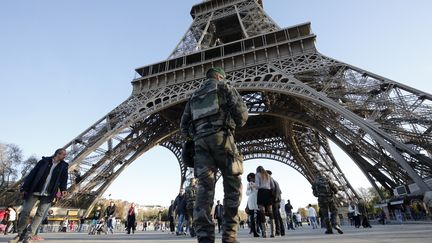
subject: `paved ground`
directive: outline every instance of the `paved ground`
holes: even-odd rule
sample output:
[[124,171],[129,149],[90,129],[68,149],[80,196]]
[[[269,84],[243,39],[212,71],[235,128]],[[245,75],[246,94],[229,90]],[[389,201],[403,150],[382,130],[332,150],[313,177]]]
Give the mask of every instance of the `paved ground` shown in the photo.
[[[313,230],[309,227],[289,232],[286,236],[272,239],[252,238],[248,235],[248,230],[242,230],[239,234],[239,240],[241,243],[258,242],[310,242],[331,243],[335,242],[354,243],[360,243],[377,242],[382,243],[386,242],[397,243],[402,243],[432,242],[432,224],[411,224],[407,225],[395,225],[375,226],[371,229],[355,229],[351,227],[344,227],[345,234],[341,235],[324,235],[322,230]],[[126,242],[130,243],[147,242],[173,243],[184,242],[196,242],[196,240],[185,236],[178,237],[166,233],[150,231],[144,233],[140,232],[134,235],[128,235],[122,234],[91,236],[86,234],[74,233],[55,233],[41,234],[46,240],[42,242],[52,242],[61,243],[80,242],[84,243],[95,242],[121,243]],[[0,242],[6,242],[11,237],[5,236],[0,236]],[[216,242],[220,242],[219,238]]]

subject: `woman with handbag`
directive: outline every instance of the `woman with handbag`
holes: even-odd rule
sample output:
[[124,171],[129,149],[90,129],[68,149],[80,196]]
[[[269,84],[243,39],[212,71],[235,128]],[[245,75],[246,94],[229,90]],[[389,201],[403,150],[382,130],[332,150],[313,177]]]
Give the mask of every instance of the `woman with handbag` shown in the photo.
[[265,238],[267,237],[266,233],[265,220],[266,215],[268,215],[270,219],[270,231],[271,229],[270,237],[274,239],[275,227],[274,218],[273,214],[272,205],[274,200],[272,191],[273,186],[271,177],[268,173],[262,166],[258,166],[256,170],[255,181],[256,186],[258,190],[257,197],[257,202],[261,215],[260,219],[260,223],[262,227],[262,237]]

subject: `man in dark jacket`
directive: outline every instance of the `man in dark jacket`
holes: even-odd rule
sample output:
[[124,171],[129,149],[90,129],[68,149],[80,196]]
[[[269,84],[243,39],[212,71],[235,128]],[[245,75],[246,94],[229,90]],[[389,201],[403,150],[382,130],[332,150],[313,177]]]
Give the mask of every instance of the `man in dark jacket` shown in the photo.
[[[276,236],[284,236],[285,234],[285,229],[283,221],[281,215],[280,211],[281,197],[282,192],[278,183],[273,177],[271,177],[272,183],[270,183],[274,185],[274,188],[272,188],[273,199],[273,203],[272,208],[275,228],[276,234]],[[267,169],[268,174],[272,176],[272,172],[268,170]]]
[[168,215],[170,227],[170,231],[173,235],[175,230],[174,215],[174,200],[172,200],[168,210]]
[[180,191],[179,195],[176,198],[174,202],[174,207],[176,214],[176,215],[178,218],[178,223],[176,235],[180,235],[185,234],[183,231],[183,223],[185,219],[186,209],[186,203],[185,192],[183,188]]
[[294,230],[295,230],[293,223],[292,210],[293,208],[290,202],[290,200],[289,199],[285,205],[285,209],[287,220],[287,230],[291,229]]
[[110,231],[112,235],[114,230],[115,219],[116,207],[113,201],[111,201],[109,206],[107,207],[105,212],[105,216],[107,219],[107,226],[109,231]]
[[[59,197],[68,195],[67,194],[68,165],[64,160],[66,153],[65,149],[57,149],[52,157],[43,157],[26,177],[22,186],[21,189],[24,201],[18,223],[18,235],[13,239],[8,242],[15,243],[19,241],[26,243],[32,242],[32,238],[41,223],[46,212],[50,207],[54,197]],[[32,220],[32,223],[29,229],[26,230],[30,213],[38,200],[40,202],[35,215]],[[57,193],[61,191],[61,195]]]
[[362,222],[362,226],[365,228],[372,228],[368,220],[368,213],[365,201],[363,200],[365,199],[360,198],[359,201],[358,206],[358,210],[360,214],[360,217]]
[[214,214],[214,219],[218,220],[217,221],[218,229],[218,233],[222,232],[221,231],[222,222],[223,218],[223,205],[221,205],[219,200],[218,199],[217,204],[215,207]]

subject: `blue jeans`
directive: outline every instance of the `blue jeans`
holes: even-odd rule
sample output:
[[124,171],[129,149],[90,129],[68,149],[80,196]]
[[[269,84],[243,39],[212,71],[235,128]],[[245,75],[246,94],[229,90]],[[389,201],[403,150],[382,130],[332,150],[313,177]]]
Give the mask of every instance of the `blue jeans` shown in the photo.
[[190,221],[187,217],[185,221],[186,227],[185,231],[186,233],[190,232]]
[[114,217],[110,217],[107,222],[107,226],[110,232],[113,233],[114,227],[114,222],[115,218]]
[[30,214],[33,208],[37,201],[39,201],[39,205],[36,212],[35,216],[33,218],[29,233],[35,234],[39,227],[47,212],[51,205],[51,201],[48,197],[44,197],[31,195],[24,201],[22,208],[20,216],[18,222],[18,228],[17,230],[19,235],[22,234],[27,227]]
[[309,217],[310,222],[313,228],[314,229],[318,228],[316,217],[312,216],[313,217]]
[[183,228],[184,214],[180,214],[179,216],[178,214],[178,220],[177,233],[183,233]]

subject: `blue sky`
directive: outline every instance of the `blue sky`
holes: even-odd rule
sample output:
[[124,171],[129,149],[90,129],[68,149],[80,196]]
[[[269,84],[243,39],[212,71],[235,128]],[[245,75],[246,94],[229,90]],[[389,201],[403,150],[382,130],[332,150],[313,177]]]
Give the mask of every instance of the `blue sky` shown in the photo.
[[[23,148],[26,155],[49,155],[55,149],[64,145],[128,97],[132,89],[130,82],[134,76],[134,68],[166,59],[191,23],[190,7],[199,0],[117,1],[102,0],[88,1],[56,1],[52,0],[32,1],[10,1],[0,1],[0,141],[17,144]],[[269,15],[282,27],[310,21],[314,32],[317,36],[317,47],[321,53],[431,93],[430,76],[432,50],[430,43],[432,36],[431,1],[421,0],[412,1],[388,0],[339,1],[335,0],[319,1],[306,0],[302,1],[266,0],[264,6]],[[121,198],[144,204],[168,204],[170,199],[177,193],[179,177],[178,165],[173,155],[165,148],[155,148],[144,155],[130,166],[107,191],[115,198]],[[261,163],[275,172],[275,178],[280,180],[284,198],[290,198],[296,207],[315,201],[307,181],[298,173],[287,166],[271,161],[247,161],[245,167],[247,172],[252,171]],[[342,152],[336,149],[335,154],[349,179],[355,187],[368,186],[367,181],[349,158]],[[217,199],[222,197],[221,187],[218,183]],[[155,161],[166,163],[162,168]]]

